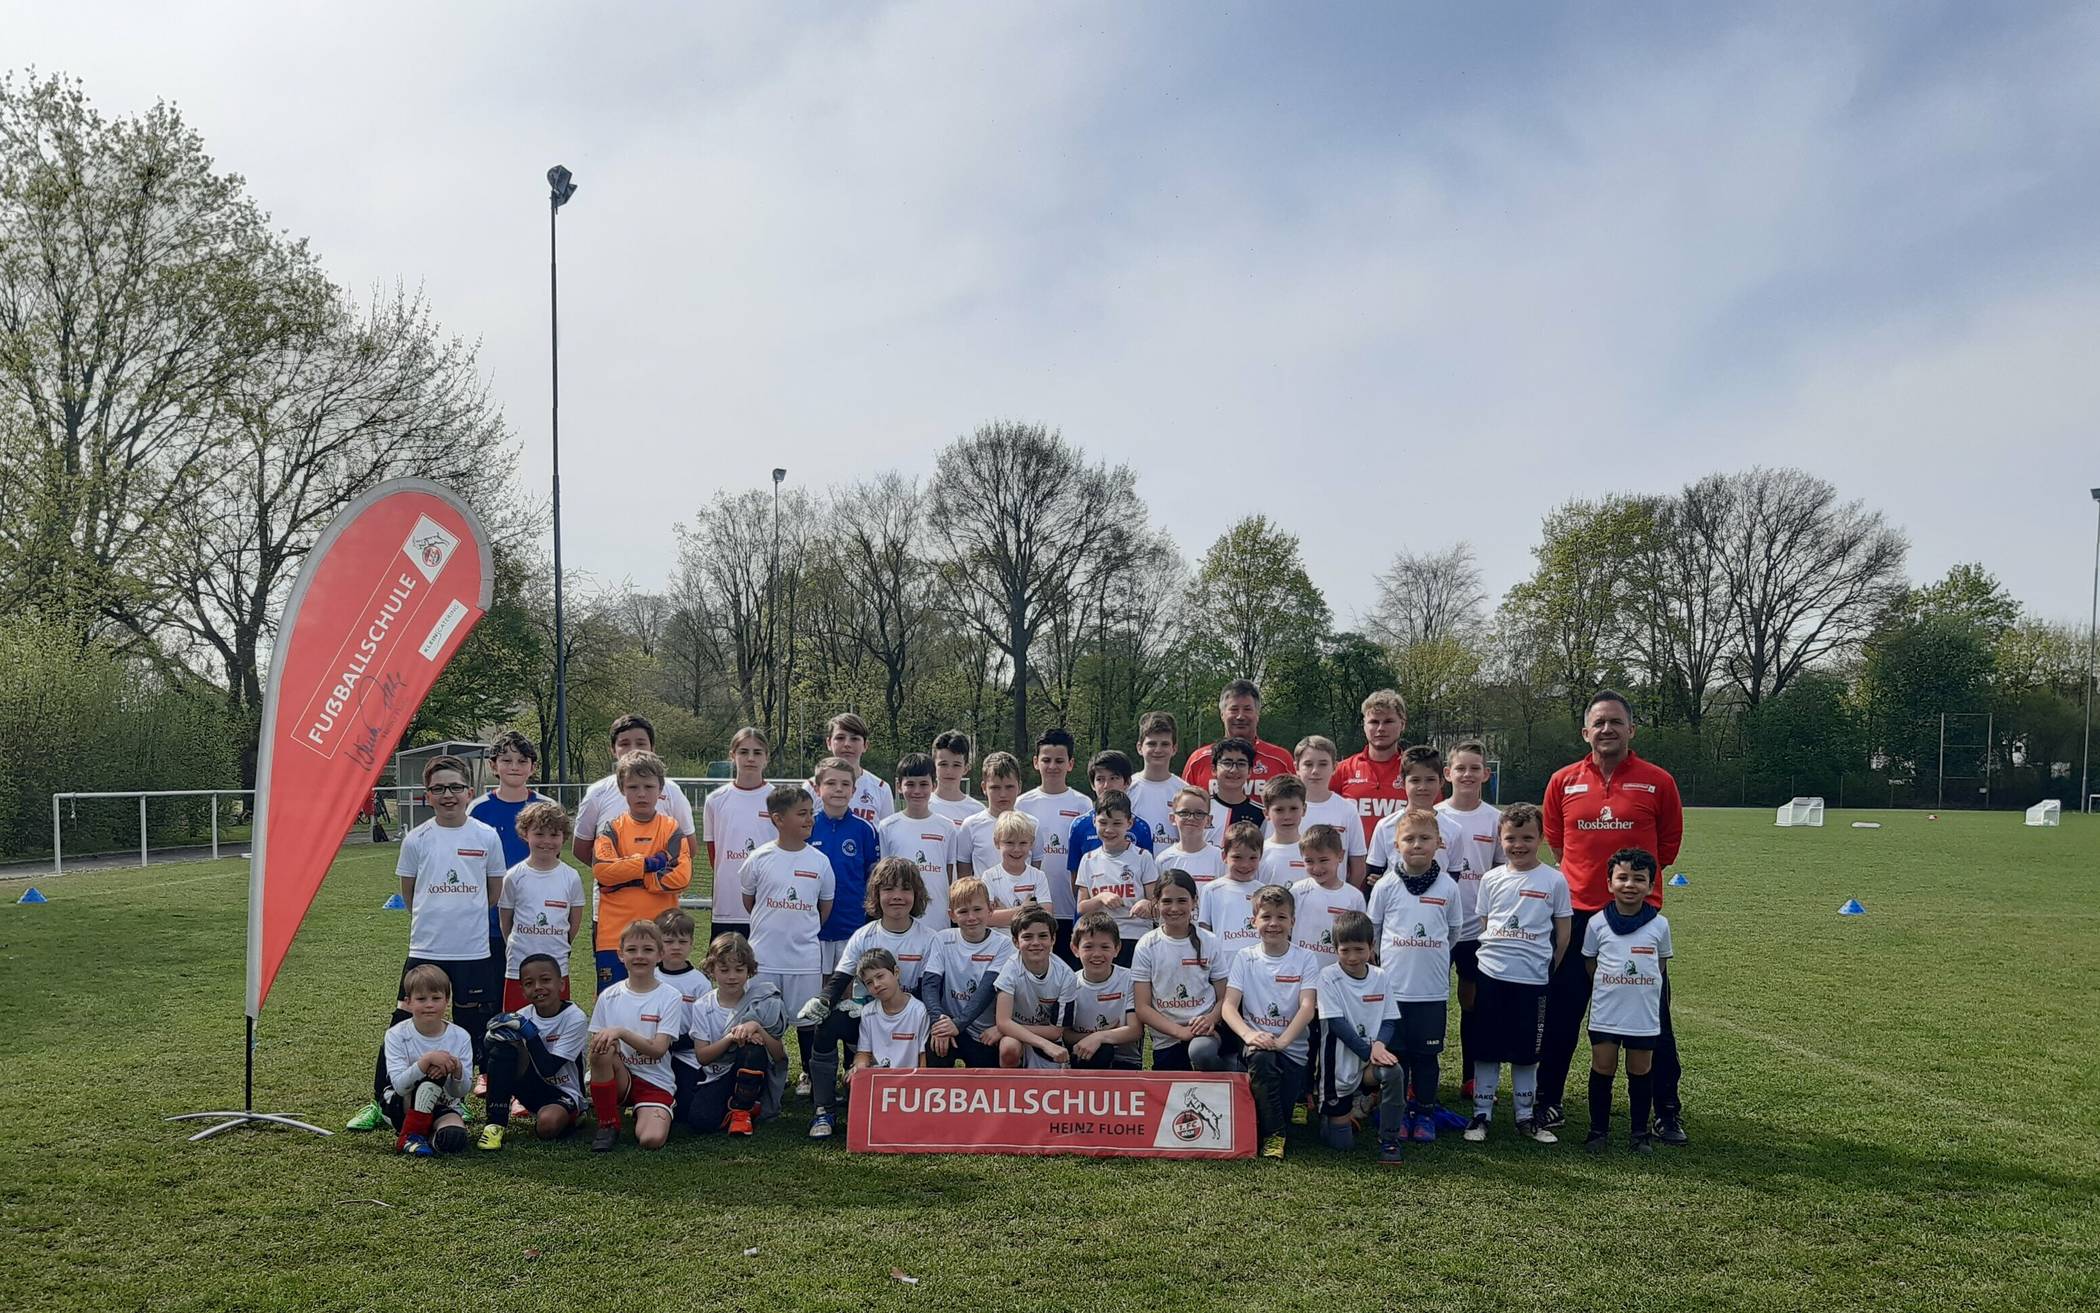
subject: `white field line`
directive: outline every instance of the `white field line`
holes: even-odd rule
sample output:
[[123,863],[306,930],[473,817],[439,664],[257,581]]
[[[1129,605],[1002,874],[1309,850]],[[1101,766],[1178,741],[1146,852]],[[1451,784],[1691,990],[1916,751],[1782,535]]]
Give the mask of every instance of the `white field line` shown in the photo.
[[[112,886],[76,892],[69,889],[65,891],[62,898],[53,900],[62,902],[118,895],[140,897],[163,889],[234,877],[246,877],[249,872],[246,867],[171,880],[155,880],[136,886]],[[105,872],[83,872],[79,878]]]
[[1930,1105],[1956,1120],[1978,1121],[2035,1138],[2058,1140],[2089,1147],[2094,1142],[2091,1136],[2065,1135],[2066,1127],[2007,1116],[1974,1103],[1947,1097],[1926,1084],[1864,1066],[1703,1008],[1685,1008],[1673,1000],[1673,1013],[1713,1025],[1799,1059],[1827,1066],[1863,1083],[1873,1085],[1910,1102]]

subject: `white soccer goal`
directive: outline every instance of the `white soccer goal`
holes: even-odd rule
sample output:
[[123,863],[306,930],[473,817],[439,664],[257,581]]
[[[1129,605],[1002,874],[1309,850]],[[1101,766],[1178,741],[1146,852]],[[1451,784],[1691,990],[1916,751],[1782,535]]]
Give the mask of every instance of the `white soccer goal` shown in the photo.
[[1777,809],[1776,824],[1781,827],[1820,827],[1824,826],[1825,800],[1820,797],[1797,797]]
[[2054,827],[2060,824],[2061,810],[2062,806],[2060,800],[2051,799],[2041,801],[2025,811],[2025,825],[2032,827]]

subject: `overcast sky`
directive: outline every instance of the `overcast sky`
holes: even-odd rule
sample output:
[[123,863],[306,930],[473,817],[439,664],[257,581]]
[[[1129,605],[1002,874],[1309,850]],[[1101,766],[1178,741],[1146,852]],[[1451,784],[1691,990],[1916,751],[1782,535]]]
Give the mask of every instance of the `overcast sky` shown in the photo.
[[1373,600],[1373,574],[1396,551],[1472,541],[1496,595],[1527,572],[1541,514],[1567,497],[1670,489],[1709,471],[1794,463],[1881,509],[1910,535],[1914,578],[1979,559],[2040,615],[2083,623],[2089,602],[2100,438],[2100,7],[2070,3],[1703,6],[1068,4],[526,6],[507,4],[67,5],[0,0],[0,64],[76,74],[106,112],[171,99],[284,228],[308,237],[341,284],[422,283],[447,328],[475,338],[536,490],[547,481],[546,166],[566,162],[582,187],[561,218],[566,552],[602,580],[659,587],[675,555],[672,527],[720,488],[839,484],[886,465],[925,475],[940,445],[994,416],[1039,421],[1138,473],[1140,492],[1192,561],[1236,517],[1261,511],[1302,537],[1310,570],[1345,623]]

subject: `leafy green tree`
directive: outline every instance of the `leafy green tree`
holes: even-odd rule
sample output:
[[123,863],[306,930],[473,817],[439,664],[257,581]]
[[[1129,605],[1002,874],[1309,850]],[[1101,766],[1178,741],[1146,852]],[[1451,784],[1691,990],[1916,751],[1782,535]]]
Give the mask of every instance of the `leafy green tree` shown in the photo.
[[1283,652],[1311,653],[1328,631],[1331,614],[1328,604],[1304,567],[1298,538],[1272,525],[1265,516],[1255,515],[1238,521],[1210,546],[1197,569],[1196,592],[1210,626],[1204,637],[1209,654],[1223,675],[1265,682],[1272,660]]
[[237,175],[216,173],[200,139],[166,103],[135,117],[107,119],[90,105],[79,83],[55,76],[38,81],[0,80],[0,452],[16,485],[0,529],[0,603],[53,618],[84,637],[150,612],[162,599],[166,580],[154,578],[172,518],[224,475],[228,400],[235,387],[325,320],[332,293],[303,244],[274,232]]

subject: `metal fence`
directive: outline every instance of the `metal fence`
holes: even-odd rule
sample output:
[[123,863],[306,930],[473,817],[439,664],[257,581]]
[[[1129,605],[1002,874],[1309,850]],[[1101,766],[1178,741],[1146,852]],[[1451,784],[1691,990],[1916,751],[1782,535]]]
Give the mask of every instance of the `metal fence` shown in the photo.
[[[139,866],[144,867],[150,864],[150,838],[148,806],[150,800],[164,798],[208,798],[210,815],[209,858],[218,859],[221,849],[220,798],[251,798],[254,791],[233,789],[175,790],[55,793],[52,797],[52,869],[55,874],[64,872],[64,839],[63,826],[65,811],[69,805],[76,809],[80,800],[138,799],[139,824]],[[200,848],[202,844],[181,846]]]

